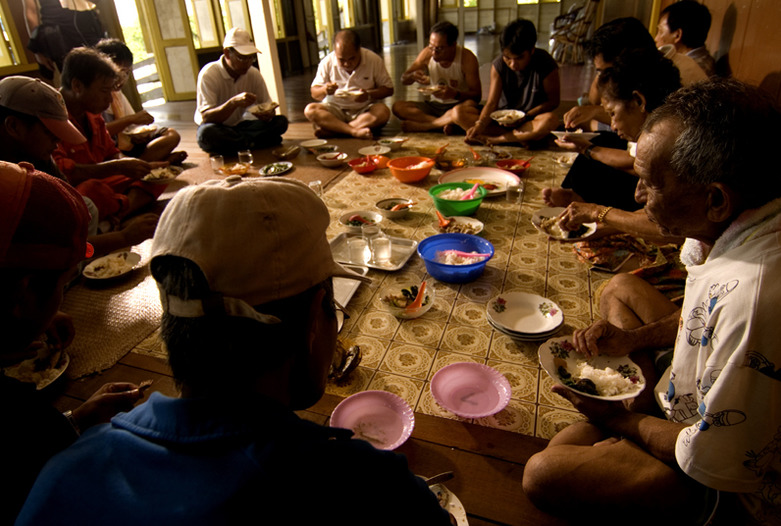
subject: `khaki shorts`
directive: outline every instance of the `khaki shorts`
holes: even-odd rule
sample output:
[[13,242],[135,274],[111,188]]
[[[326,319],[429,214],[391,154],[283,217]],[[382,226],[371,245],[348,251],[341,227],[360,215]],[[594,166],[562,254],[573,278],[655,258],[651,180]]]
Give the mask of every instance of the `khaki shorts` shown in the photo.
[[326,109],[333,115],[342,121],[348,123],[354,120],[357,116],[370,110],[371,104],[368,105],[363,108],[353,109],[349,109],[341,108],[333,103],[323,102],[322,105]]

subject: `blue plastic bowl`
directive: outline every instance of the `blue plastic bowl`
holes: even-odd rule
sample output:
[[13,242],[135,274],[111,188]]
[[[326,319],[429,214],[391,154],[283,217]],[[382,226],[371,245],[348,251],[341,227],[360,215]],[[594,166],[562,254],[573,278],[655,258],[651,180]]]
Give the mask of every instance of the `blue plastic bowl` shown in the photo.
[[[417,248],[418,255],[423,259],[428,273],[437,280],[449,283],[465,283],[477,279],[484,271],[486,264],[494,256],[494,247],[490,242],[479,236],[459,233],[447,233],[431,236],[421,241]],[[436,262],[435,259],[438,251],[448,250],[453,249],[469,252],[487,253],[491,255],[482,261],[468,265],[449,265]]]

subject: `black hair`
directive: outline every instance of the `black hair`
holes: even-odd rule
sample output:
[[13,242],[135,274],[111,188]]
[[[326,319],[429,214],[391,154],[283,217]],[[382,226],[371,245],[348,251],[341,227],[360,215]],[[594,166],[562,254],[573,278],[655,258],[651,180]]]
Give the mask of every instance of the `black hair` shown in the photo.
[[361,47],[361,42],[360,35],[355,31],[351,29],[344,29],[338,32],[337,32],[334,38],[335,43],[338,41],[342,42],[343,45],[346,44],[352,45],[358,51]]
[[647,48],[656,49],[655,41],[641,21],[632,17],[625,17],[616,19],[601,26],[595,31],[592,38],[587,42],[585,47],[588,55],[592,58],[601,55],[605,62],[612,63],[625,49],[640,48]]
[[[771,176],[776,170],[775,157],[761,152],[772,152],[781,142],[781,113],[767,93],[756,87],[731,79],[712,79],[683,88],[670,95],[665,103],[649,115],[643,127],[644,132],[650,132],[655,125],[663,121],[673,121],[680,131],[671,150],[669,163],[674,174],[686,184],[705,185],[716,182],[723,183],[737,192],[747,209],[756,208],[781,196],[781,179]],[[751,175],[766,174],[760,181]]]
[[90,86],[97,78],[109,78],[116,79],[118,74],[118,67],[113,63],[109,57],[92,48],[82,47],[71,50],[65,58],[61,78],[61,85],[67,89],[71,89],[73,80],[78,80],[86,86]]
[[458,40],[459,31],[457,26],[448,21],[440,21],[433,26],[430,31],[430,34],[440,34],[444,35],[447,41],[448,45],[453,45]]
[[674,63],[663,56],[661,52],[655,49],[628,49],[618,56],[611,67],[604,70],[598,78],[598,85],[601,92],[610,98],[625,101],[632,100],[634,91],[641,93],[646,99],[646,110],[650,112],[661,105],[669,95],[681,87],[680,73]]
[[130,49],[121,40],[114,38],[107,38],[99,41],[95,46],[98,51],[108,56],[116,64],[133,64],[133,55]]
[[[233,392],[247,388],[263,373],[273,371],[296,354],[306,343],[306,327],[309,322],[307,308],[319,290],[326,290],[322,308],[335,316],[332,281],[328,279],[297,295],[256,306],[256,310],[279,318],[281,323],[267,325],[253,319],[216,314],[193,318],[177,317],[164,311],[161,324],[161,337],[167,349],[169,362],[174,378],[179,385],[186,385],[200,392],[218,393],[222,391]],[[200,268],[191,260],[175,256],[157,256],[150,263],[151,271],[161,290],[183,299],[200,299],[206,301],[215,296]]]
[[693,0],[682,0],[668,6],[661,12],[661,16],[667,15],[667,25],[672,32],[682,29],[681,40],[682,44],[689,48],[697,48],[704,45],[711,25],[711,15],[709,10],[705,5]]
[[518,19],[509,23],[504,29],[500,37],[500,50],[507,49],[515,55],[520,55],[527,51],[532,51],[535,47],[537,39],[537,32],[535,26],[531,21],[524,19]]

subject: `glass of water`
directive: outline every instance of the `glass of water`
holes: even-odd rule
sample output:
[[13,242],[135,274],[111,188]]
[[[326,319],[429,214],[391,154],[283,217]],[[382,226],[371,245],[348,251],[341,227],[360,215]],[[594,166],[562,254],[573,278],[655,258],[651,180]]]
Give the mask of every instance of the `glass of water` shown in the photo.
[[362,237],[350,237],[347,241],[350,262],[356,264],[365,265],[369,258],[369,246],[366,240]]
[[525,182],[521,181],[516,184],[511,184],[507,186],[506,193],[506,198],[507,202],[515,204],[521,204],[523,200],[524,188],[524,183]]
[[390,262],[392,251],[391,240],[383,234],[371,239],[371,250],[373,261],[378,264],[384,264]]
[[315,180],[308,183],[309,188],[319,197],[321,198],[323,197],[323,193],[322,182],[319,180]]
[[238,151],[238,162],[245,165],[249,168],[253,164],[254,158],[252,152],[249,150]]
[[215,155],[210,157],[210,163],[211,167],[214,172],[219,172],[224,165],[224,159],[222,155]]

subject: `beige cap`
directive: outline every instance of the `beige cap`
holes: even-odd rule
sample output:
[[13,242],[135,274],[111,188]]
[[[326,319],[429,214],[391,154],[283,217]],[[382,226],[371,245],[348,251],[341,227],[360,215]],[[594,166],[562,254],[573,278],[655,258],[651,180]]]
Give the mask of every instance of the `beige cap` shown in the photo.
[[250,55],[262,52],[255,47],[254,41],[249,32],[242,28],[234,27],[227,32],[223,44],[223,49],[232,48],[242,55]]
[[[223,180],[214,180],[180,190],[167,206],[159,221],[153,241],[152,256],[174,255],[191,260],[202,270],[212,291],[222,294],[225,313],[234,316],[249,317],[265,323],[276,323],[276,318],[258,313],[251,307],[296,295],[331,277],[345,277],[367,282],[371,280],[348,270],[335,262],[325,233],[330,221],[328,210],[318,196],[302,182],[279,177],[244,179],[239,176],[231,176]],[[165,294],[161,289],[162,308],[171,314],[182,317],[200,317],[206,315],[201,300],[186,300]]]
[[67,108],[61,93],[40,80],[24,76],[10,76],[0,80],[0,105],[17,112],[37,117],[48,129],[62,141],[72,144],[81,144],[87,140],[69,120]]

